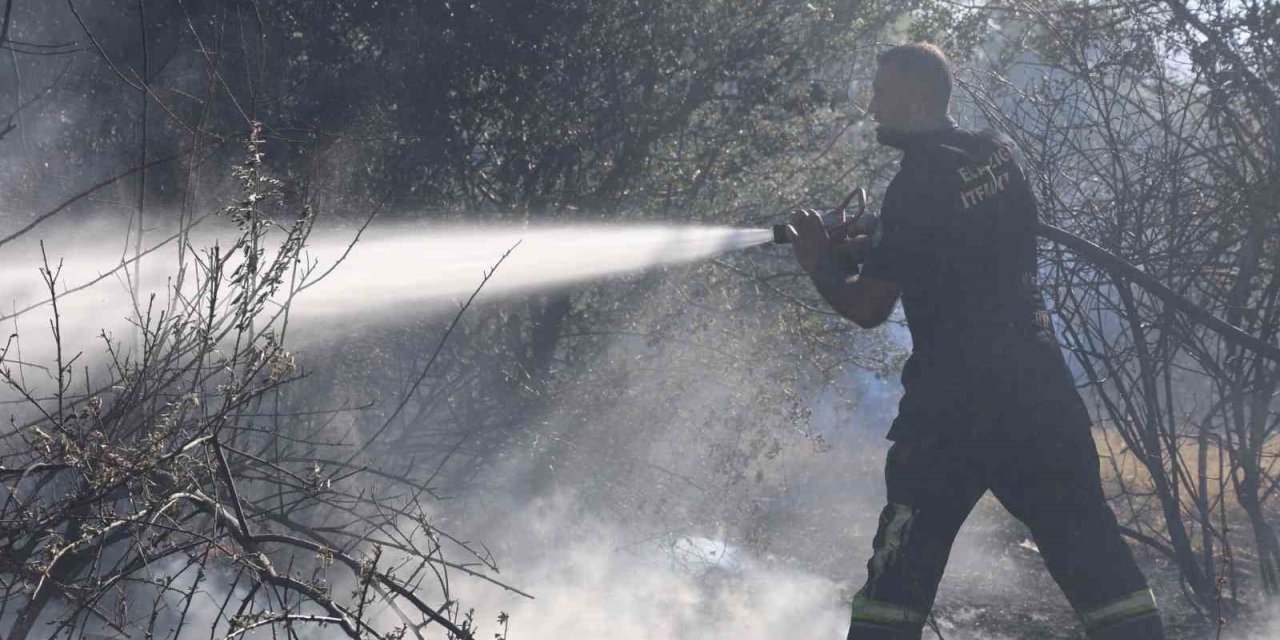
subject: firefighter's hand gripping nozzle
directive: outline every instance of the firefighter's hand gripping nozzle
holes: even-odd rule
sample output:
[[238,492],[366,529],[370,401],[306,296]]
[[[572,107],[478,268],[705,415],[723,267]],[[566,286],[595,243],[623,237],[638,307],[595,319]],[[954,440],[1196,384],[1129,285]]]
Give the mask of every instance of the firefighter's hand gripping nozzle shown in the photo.
[[[853,222],[859,227],[867,231],[869,235],[878,229],[878,219],[876,215],[866,211],[867,198],[865,189],[858,187],[849,193],[837,208],[827,211],[822,214],[823,225],[829,230],[836,228],[844,222]],[[792,242],[788,232],[788,222],[772,226],[773,242],[777,244],[788,244]],[[857,199],[857,208],[854,212],[847,209]]]

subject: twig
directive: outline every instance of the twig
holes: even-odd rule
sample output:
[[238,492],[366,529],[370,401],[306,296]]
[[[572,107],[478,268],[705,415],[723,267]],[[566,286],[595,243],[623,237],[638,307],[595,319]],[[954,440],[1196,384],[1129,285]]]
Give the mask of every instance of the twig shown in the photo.
[[4,44],[7,40],[11,24],[11,15],[14,3],[14,0],[7,0],[3,20],[3,25],[0,29],[0,44]]
[[[180,231],[161,241],[135,257],[121,261],[119,265],[80,285],[63,290],[59,295],[63,297],[91,287],[101,281],[126,268],[136,260],[158,250],[170,242],[183,236],[184,232]],[[52,299],[47,299],[14,311],[7,315],[0,315],[0,322],[13,318],[50,303]],[[207,214],[189,224],[188,229],[198,224],[212,214]]]
[[149,162],[143,165],[133,167],[121,173],[106,179],[73,196],[53,209],[40,215],[34,220],[18,230],[0,239],[0,247],[23,235],[40,224],[82,199],[101,189],[138,172],[177,159],[181,155],[175,154]]
[[343,619],[332,616],[323,616],[311,614],[291,614],[283,613],[266,617],[251,623],[247,623],[235,631],[224,636],[222,640],[231,640],[262,626],[271,625],[283,622],[287,625],[292,622],[311,622],[318,623],[322,626],[326,624],[341,624]]
[[366,439],[365,443],[349,456],[343,465],[350,464],[355,458],[366,450],[391,424],[400,414],[426,378],[451,334],[459,323],[465,313],[498,269],[509,256],[522,242],[518,241],[510,248],[506,250],[493,266],[485,272],[480,283],[461,307],[438,342],[432,354],[411,387],[404,395],[396,408],[372,436]]

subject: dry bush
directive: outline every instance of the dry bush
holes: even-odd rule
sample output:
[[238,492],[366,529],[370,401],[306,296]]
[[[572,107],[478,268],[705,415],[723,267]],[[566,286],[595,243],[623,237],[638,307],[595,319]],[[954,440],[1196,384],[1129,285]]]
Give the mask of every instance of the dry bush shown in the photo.
[[177,637],[194,632],[229,638],[260,634],[296,636],[305,626],[352,638],[471,637],[475,621],[450,598],[450,575],[459,572],[487,577],[493,559],[435,528],[430,521],[431,478],[423,472],[393,470],[361,454],[369,442],[337,442],[328,424],[348,411],[294,390],[308,373],[285,347],[291,297],[321,275],[303,253],[314,219],[309,209],[289,211],[283,207],[279,183],[263,173],[260,128],[254,126],[245,162],[234,168],[243,194],[220,214],[234,222],[236,234],[228,244],[196,247],[189,236],[166,302],[153,296],[135,308],[136,342],[101,335],[102,354],[63,352],[60,268],[46,262],[43,269],[55,355],[47,368],[18,360],[15,335],[0,356],[0,375],[20,402],[11,408],[11,426],[0,438],[0,545],[0,620],[8,622],[8,639],[111,636]]

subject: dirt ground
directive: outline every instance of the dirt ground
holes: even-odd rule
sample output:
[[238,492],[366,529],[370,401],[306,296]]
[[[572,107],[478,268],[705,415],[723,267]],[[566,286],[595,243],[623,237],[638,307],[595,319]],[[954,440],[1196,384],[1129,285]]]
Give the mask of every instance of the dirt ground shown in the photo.
[[[936,627],[944,640],[1054,640],[1081,639],[1085,637],[1063,595],[1046,570],[1035,546],[1024,527],[1009,516],[989,494],[984,498],[961,532],[956,548],[975,550],[979,553],[954,555],[940,589],[934,613]],[[1176,570],[1161,558],[1138,549],[1138,559],[1156,594],[1169,640],[1201,640],[1214,637],[1212,625],[1198,616],[1181,594]],[[1263,640],[1271,637],[1261,627],[1266,621],[1259,616],[1252,616],[1223,628],[1222,640]],[[926,631],[924,638],[937,638],[937,633]]]

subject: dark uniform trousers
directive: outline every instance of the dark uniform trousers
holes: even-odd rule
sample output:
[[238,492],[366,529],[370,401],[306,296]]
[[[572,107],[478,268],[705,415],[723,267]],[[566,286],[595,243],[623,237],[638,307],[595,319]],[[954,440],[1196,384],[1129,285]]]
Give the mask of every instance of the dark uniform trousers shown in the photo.
[[895,440],[886,463],[887,506],[882,511],[868,567],[868,580],[854,598],[849,640],[921,638],[955,535],[975,504],[988,489],[1030,530],[1051,575],[1063,590],[1091,639],[1157,640],[1164,637],[1153,597],[1121,534],[1115,516],[1105,502],[1088,414],[1054,345],[1013,340],[949,358],[965,366],[934,366],[922,379],[909,383],[890,437]]

